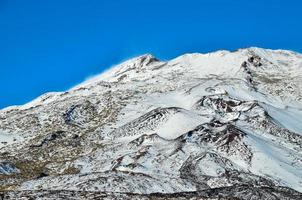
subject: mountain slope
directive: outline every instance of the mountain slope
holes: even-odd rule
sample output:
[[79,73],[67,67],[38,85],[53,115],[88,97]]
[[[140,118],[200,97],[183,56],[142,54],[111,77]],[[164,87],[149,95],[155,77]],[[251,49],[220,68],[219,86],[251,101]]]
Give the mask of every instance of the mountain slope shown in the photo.
[[[25,195],[51,198],[56,190],[58,197],[72,193],[79,198],[88,190],[91,196],[108,195],[108,199],[119,195],[130,198],[147,198],[146,194],[157,194],[159,199],[175,195],[180,198],[191,197],[209,199],[218,197],[247,199],[260,198],[276,199],[280,198],[301,199],[302,181],[302,55],[290,51],[249,48],[238,50],[234,52],[222,51],[204,54],[186,54],[169,61],[161,61],[148,54],[127,61],[65,92],[59,93],[48,93],[25,105],[10,107],[0,111],[0,189],[7,191],[2,194],[10,198],[16,198]],[[46,191],[42,193],[37,190]]]

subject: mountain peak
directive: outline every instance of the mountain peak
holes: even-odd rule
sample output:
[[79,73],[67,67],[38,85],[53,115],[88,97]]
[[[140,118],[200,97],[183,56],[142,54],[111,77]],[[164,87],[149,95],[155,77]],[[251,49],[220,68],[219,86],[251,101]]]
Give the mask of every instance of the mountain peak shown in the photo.
[[160,60],[156,58],[156,57],[151,54],[147,54],[149,53],[145,54],[144,54],[140,56],[133,58],[125,62],[124,62],[118,66],[124,66],[124,65],[136,67],[140,68],[148,65],[154,62],[159,62]]
[[[126,61],[66,92],[46,94],[25,106],[0,112],[0,165],[1,191],[15,189],[14,194],[27,193],[38,196],[43,190],[43,195],[55,191],[64,193],[72,190],[75,195],[88,191],[93,195],[102,192],[110,191],[132,197],[136,194],[177,195],[207,191],[214,198],[224,196],[230,199],[242,199],[246,196],[256,199],[263,199],[263,192],[267,192],[268,197],[277,195],[277,200],[289,195],[301,200],[301,194],[293,190],[302,191],[302,165],[301,161],[302,141],[302,97],[301,78],[298,74],[302,58],[285,52],[252,48],[232,52],[220,51],[204,54],[187,54],[166,62],[160,61],[149,53]],[[250,189],[243,189],[238,193],[227,193],[226,189],[231,191],[248,185]],[[212,195],[218,192],[217,197]]]

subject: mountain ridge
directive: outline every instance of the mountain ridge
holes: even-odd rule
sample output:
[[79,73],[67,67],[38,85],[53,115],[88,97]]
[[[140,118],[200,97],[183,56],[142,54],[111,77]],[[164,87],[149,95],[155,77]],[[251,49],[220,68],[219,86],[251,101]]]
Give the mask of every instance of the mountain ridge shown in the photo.
[[[123,196],[157,194],[164,196],[190,193],[190,197],[197,197],[202,193],[205,199],[217,198],[217,195],[232,198],[246,199],[261,198],[261,191],[271,199],[285,198],[290,196],[294,199],[301,199],[302,185],[302,162],[301,158],[302,124],[302,79],[302,55],[291,51],[248,48],[235,51],[220,51],[204,54],[186,54],[167,61],[161,61],[148,53],[122,63],[64,92],[46,94],[23,106],[6,108],[0,112],[0,188],[12,198],[16,195],[40,195],[39,190],[48,191],[58,191],[57,196],[73,191],[80,197],[87,190],[93,195],[115,193]],[[240,187],[245,195],[238,193],[231,194],[226,192],[226,187],[233,188]],[[54,193],[45,192],[45,198],[50,198]]]
[[[166,62],[170,61],[175,60],[184,56],[203,55],[230,53],[238,52],[243,51],[249,51],[247,50],[255,51],[259,50],[261,51],[278,52],[282,52],[291,54],[300,55],[301,57],[302,54],[296,51],[291,50],[277,49],[271,49],[256,47],[249,47],[247,48],[240,48],[232,51],[228,50],[217,50],[206,53],[197,53],[199,52],[192,53],[188,53],[177,56],[169,60],[161,60],[154,55],[150,53],[146,53],[142,55],[136,56],[129,59],[111,67],[110,67],[101,73],[97,75],[95,75],[87,80],[85,80],[81,83],[78,84],[78,85],[74,86],[67,90],[65,92],[73,89],[78,87],[83,84],[92,80],[106,73],[115,68],[117,68],[128,63],[137,62],[141,62],[141,60],[147,58],[151,58],[156,60],[160,62]],[[49,92],[41,95],[29,102],[24,104],[25,105],[44,96],[45,95],[49,95],[54,94],[60,92]],[[11,106],[5,107],[1,109],[0,110],[6,110],[19,107],[23,105],[13,105]]]

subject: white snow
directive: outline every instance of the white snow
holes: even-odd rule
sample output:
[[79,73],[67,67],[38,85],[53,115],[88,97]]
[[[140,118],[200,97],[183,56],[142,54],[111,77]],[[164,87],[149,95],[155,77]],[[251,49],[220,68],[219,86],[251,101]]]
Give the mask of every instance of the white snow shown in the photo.
[[188,112],[183,112],[177,113],[170,118],[167,122],[162,125],[156,130],[155,131],[158,135],[166,139],[171,139],[169,140],[175,139],[183,134],[184,134],[193,129],[197,126],[204,123],[208,122],[213,118],[203,117],[198,115],[194,113],[191,113],[187,111]]
[[261,104],[269,114],[271,116],[280,124],[286,128],[299,134],[302,135],[302,111],[296,108],[289,107],[279,108],[265,104]]
[[[168,62],[157,61],[154,57],[148,54],[127,61],[113,67],[101,74],[91,78],[64,93],[48,93],[23,106],[8,108],[0,111],[1,127],[15,128],[19,118],[13,118],[13,122],[9,121],[10,111],[17,109],[12,116],[22,116],[26,124],[26,116],[32,116],[32,120],[38,119],[39,126],[52,123],[50,115],[67,131],[69,127],[62,122],[63,113],[72,105],[81,104],[85,99],[96,105],[97,114],[103,114],[104,110],[111,109],[97,122],[110,121],[103,126],[97,127],[96,131],[88,134],[92,137],[105,136],[99,141],[92,141],[105,146],[96,150],[89,151],[69,163],[81,169],[81,173],[77,175],[67,175],[28,181],[21,185],[21,189],[58,189],[115,191],[144,193],[161,192],[195,191],[196,187],[189,182],[179,178],[179,170],[190,156],[194,156],[209,152],[220,154],[237,166],[229,166],[208,156],[198,163],[198,173],[217,178],[228,168],[252,173],[274,181],[278,184],[289,187],[302,192],[302,168],[300,144],[295,144],[275,136],[262,128],[262,132],[244,127],[248,122],[241,123],[236,121],[244,120],[246,116],[240,112],[247,112],[255,101],[261,106],[258,111],[250,115],[261,115],[259,110],[265,111],[277,122],[277,126],[282,127],[302,135],[302,55],[293,52],[281,50],[268,50],[254,47],[233,52],[225,51],[220,51],[204,54],[195,53],[182,55]],[[252,153],[251,164],[242,158],[238,149],[234,156],[229,152],[220,153],[217,146],[204,144],[200,145],[187,143],[183,145],[176,138],[192,130],[199,125],[209,122],[214,118],[224,123],[234,124],[247,133],[240,142],[244,142]],[[231,111],[224,111],[214,106],[209,108],[205,106],[198,109],[196,105],[203,97],[208,95],[227,96],[238,100],[247,101]],[[0,134],[0,148],[18,143],[22,143],[23,139],[22,134],[10,133],[4,129]],[[256,83],[252,85],[246,78],[247,74],[243,71],[242,63],[255,54],[261,57],[262,66],[249,65],[253,77]],[[135,121],[149,112],[158,108],[163,108],[163,112],[149,118]],[[86,123],[85,117],[86,113],[82,113],[78,117],[81,123]],[[147,175],[144,178],[133,176],[129,172]],[[215,183],[211,178],[212,186],[229,183],[223,181]],[[31,137],[35,137],[36,133],[34,127],[29,132]],[[286,88],[291,82],[292,91]],[[141,141],[134,144],[129,144],[137,139]],[[90,124],[81,128],[86,131]],[[122,177],[124,178],[122,182],[115,181]],[[85,184],[92,180],[97,180],[91,184]],[[115,168],[115,172],[106,172]],[[276,83],[270,80],[276,78]],[[176,107],[175,111],[169,108]]]
[[254,134],[250,133],[247,140],[250,146],[253,150],[252,166],[248,169],[257,174],[267,176],[285,186],[293,188],[298,191],[302,192],[302,181],[301,183],[302,175],[302,164],[298,161],[301,157],[301,155],[288,149],[281,148],[276,145],[271,141],[260,138]]
[[5,146],[15,143],[21,142],[24,138],[19,134],[6,133],[0,130],[0,149]]

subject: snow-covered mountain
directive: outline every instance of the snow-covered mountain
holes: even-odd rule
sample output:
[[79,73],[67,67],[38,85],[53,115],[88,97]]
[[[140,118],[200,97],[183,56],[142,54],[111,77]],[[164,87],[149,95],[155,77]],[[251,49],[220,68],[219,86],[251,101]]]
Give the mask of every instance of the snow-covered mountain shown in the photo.
[[25,105],[6,108],[0,111],[0,191],[3,198],[16,199],[23,197],[34,198],[77,199],[94,198],[155,199],[159,198],[240,199],[302,199],[302,55],[291,51],[248,48],[232,52],[220,51],[204,54],[186,54],[169,61],[161,61],[149,54],[129,60],[65,92],[48,93]]

